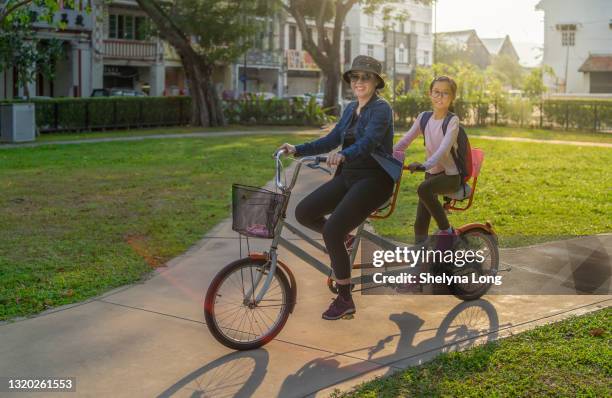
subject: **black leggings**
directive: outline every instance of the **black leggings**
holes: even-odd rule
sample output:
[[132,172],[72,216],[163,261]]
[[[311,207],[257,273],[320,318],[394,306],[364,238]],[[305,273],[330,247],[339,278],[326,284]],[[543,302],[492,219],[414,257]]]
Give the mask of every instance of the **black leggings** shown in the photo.
[[[297,206],[295,212],[296,219],[303,225],[322,234],[327,249],[329,253],[332,268],[337,279],[345,279],[350,278],[351,272],[350,259],[344,243],[346,235],[361,224],[372,212],[384,204],[392,194],[394,185],[393,180],[382,170],[380,173],[372,173],[368,176],[356,176],[343,172],[319,187],[302,200]],[[328,219],[323,216],[329,214]]]

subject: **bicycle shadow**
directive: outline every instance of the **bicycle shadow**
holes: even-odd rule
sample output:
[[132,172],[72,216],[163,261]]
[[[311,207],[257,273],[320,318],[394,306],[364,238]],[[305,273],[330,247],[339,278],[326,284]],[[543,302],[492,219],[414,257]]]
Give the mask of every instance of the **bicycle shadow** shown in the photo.
[[[418,364],[434,356],[444,352],[462,350],[473,346],[477,339],[496,340],[499,323],[497,312],[490,302],[482,300],[460,303],[449,312],[437,329],[421,329],[425,321],[416,315],[406,312],[391,314],[389,319],[397,325],[400,334],[388,336],[378,341],[375,345],[316,359],[309,362],[296,372],[285,379],[277,397],[291,397],[305,384],[311,386],[311,393],[372,370],[372,366],[366,369],[365,362],[380,367],[390,366],[382,377],[392,374],[402,368]],[[340,362],[334,357],[353,353],[352,358],[367,349],[367,359],[347,366],[340,367]],[[418,333],[428,332],[436,330],[435,336],[416,343],[414,342]],[[376,355],[384,350],[386,346],[397,339],[396,351],[388,355]],[[337,376],[333,381],[320,375],[333,373]],[[316,386],[317,381],[322,384]]]
[[262,382],[266,374],[269,361],[269,353],[264,349],[256,349],[258,350],[233,352],[217,359],[195,370],[175,383],[157,396],[159,398],[178,396],[187,396],[195,398],[214,397],[251,397]]

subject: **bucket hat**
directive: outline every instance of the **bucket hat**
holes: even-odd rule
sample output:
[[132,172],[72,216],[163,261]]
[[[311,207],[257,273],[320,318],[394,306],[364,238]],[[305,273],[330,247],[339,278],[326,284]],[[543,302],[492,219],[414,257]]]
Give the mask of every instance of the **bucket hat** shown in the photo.
[[343,77],[344,81],[350,84],[350,74],[353,72],[367,72],[371,73],[375,75],[379,78],[379,82],[376,88],[380,89],[384,88],[385,84],[384,80],[381,75],[382,69],[382,65],[379,61],[372,57],[363,55],[359,55],[353,59],[351,68],[343,73]]

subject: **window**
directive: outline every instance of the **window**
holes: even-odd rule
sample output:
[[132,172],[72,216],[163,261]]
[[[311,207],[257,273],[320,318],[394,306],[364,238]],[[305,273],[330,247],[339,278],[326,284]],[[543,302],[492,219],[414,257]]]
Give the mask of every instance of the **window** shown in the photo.
[[124,38],[126,39],[133,40],[134,38],[134,17],[130,15],[131,16],[125,16],[125,29]]
[[416,21],[411,21],[411,33],[417,33],[416,30]]
[[405,30],[405,23],[400,21],[399,23],[400,27],[400,33],[406,33]]
[[108,37],[116,39],[139,40],[148,40],[150,36],[150,28],[149,21],[146,17],[138,16],[114,14],[110,14],[108,21]]
[[289,28],[289,49],[295,50],[296,48],[296,34],[297,36],[296,26],[292,25],[290,25]]
[[307,27],[307,36],[303,38],[302,43],[304,43],[306,41],[307,37],[311,37],[316,44],[317,41],[314,35],[311,27]]
[[345,40],[344,45],[344,55],[345,63],[350,63],[351,61],[351,40]]
[[122,15],[118,15],[117,18],[117,38],[121,38],[120,39],[124,38],[124,16]]
[[406,51],[405,48],[401,47],[398,50],[398,62],[401,63],[407,63]]
[[367,24],[368,27],[373,28],[374,26],[374,15],[368,15],[368,19]]
[[367,44],[367,55],[371,57],[375,56],[374,55],[374,46],[369,44],[368,46]]
[[116,38],[118,37],[117,30],[117,16],[112,14],[110,15],[109,16],[109,38]]
[[135,17],[134,21],[135,25],[135,39],[138,40],[148,40],[150,37],[150,25],[148,24],[148,20],[144,17]]
[[429,65],[429,58],[430,54],[429,51],[424,51],[424,61],[423,63],[427,65],[428,63]]
[[575,44],[575,32],[573,31],[562,31],[562,46],[566,47],[567,46],[574,46]]
[[430,33],[430,25],[429,23],[425,23],[424,26],[424,31],[425,35],[429,35]]

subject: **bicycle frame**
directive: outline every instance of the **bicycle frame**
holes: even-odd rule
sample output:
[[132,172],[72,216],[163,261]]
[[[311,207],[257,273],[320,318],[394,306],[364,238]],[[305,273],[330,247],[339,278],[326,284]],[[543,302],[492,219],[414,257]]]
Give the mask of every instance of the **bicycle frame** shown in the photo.
[[[291,196],[291,192],[297,180],[302,164],[310,161],[317,165],[319,161],[317,156],[310,156],[294,159],[296,163],[290,183],[286,185],[281,182],[282,165],[280,158],[285,151],[280,151],[275,155],[276,165],[275,186],[288,196],[284,204],[280,219],[276,227],[269,252],[267,256],[271,265],[263,286],[255,298],[253,304],[258,305],[269,288],[278,265],[277,250],[280,245],[326,276],[333,277],[333,272],[332,268],[323,263],[293,243],[280,235],[285,227],[290,231],[318,250],[327,253],[326,249],[322,244],[294,226],[286,222],[286,210]],[[364,229],[367,219],[357,229],[352,248],[358,248],[362,236],[385,250],[394,250],[398,246],[395,242],[372,233]],[[245,299],[252,296],[261,282],[264,273],[262,272],[257,277],[252,286],[245,294]],[[363,264],[354,264],[357,250],[352,250],[350,254],[350,264],[352,269],[361,269]],[[362,282],[361,277],[353,277],[350,282],[359,286]],[[409,248],[413,250],[422,247],[422,245],[415,245]],[[428,244],[428,240],[423,245]],[[393,205],[395,201],[394,196]]]

